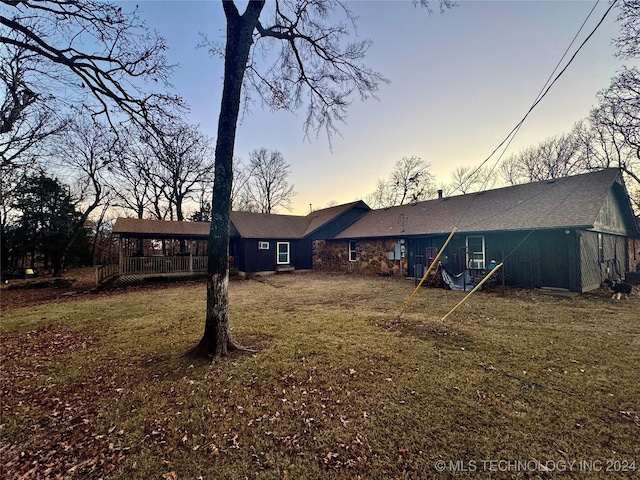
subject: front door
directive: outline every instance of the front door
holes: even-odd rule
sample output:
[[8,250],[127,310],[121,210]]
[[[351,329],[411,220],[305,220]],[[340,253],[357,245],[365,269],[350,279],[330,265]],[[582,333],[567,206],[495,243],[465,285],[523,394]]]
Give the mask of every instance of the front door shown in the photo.
[[480,270],[485,268],[485,247],[484,236],[468,236],[466,239],[466,260],[468,269]]
[[277,265],[286,265],[290,263],[290,246],[289,242],[277,242]]

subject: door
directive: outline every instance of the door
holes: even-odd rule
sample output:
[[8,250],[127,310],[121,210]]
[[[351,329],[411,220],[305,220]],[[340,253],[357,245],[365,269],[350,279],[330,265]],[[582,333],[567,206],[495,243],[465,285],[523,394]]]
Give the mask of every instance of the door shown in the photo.
[[561,288],[571,290],[571,285],[570,278],[574,267],[572,257],[569,250],[569,245],[570,235],[563,232],[542,232],[540,238],[541,262],[540,260],[541,281],[542,286]]
[[277,242],[277,265],[284,265],[290,263],[290,246],[289,242]]

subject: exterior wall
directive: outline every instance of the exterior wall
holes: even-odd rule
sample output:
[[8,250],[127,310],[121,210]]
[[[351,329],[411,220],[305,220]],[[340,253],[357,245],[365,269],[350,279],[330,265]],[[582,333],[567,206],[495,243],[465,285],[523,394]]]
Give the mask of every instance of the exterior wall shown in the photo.
[[[435,257],[446,240],[447,236],[434,235],[407,239],[408,275],[417,278],[422,278],[425,270],[430,264]],[[447,265],[450,259],[446,252],[439,260],[443,265]],[[452,263],[457,260],[451,259]]]
[[317,240],[313,242],[313,269],[318,271],[355,273],[365,275],[387,275],[401,277],[406,275],[407,269],[407,263],[406,258],[399,260],[389,260],[389,252],[394,251],[398,240],[394,239],[376,239],[372,240],[357,240],[356,247],[357,256],[355,261],[349,261],[349,241],[343,240]]
[[[240,271],[248,273],[277,271],[277,242],[289,242],[289,264],[298,270],[308,269],[312,269],[312,254],[311,241],[307,240],[273,239],[239,239],[236,245],[234,261],[235,265]],[[270,244],[268,249],[260,250],[257,245],[262,241]]]
[[599,287],[603,280],[600,265],[598,258],[598,234],[595,232],[582,232],[580,239],[580,273],[582,280],[582,291],[585,292],[590,290],[594,290]]
[[[499,263],[505,261],[500,273],[504,278],[507,285],[531,288],[542,286],[540,241],[533,235],[527,236],[528,232],[503,232],[499,233],[488,232],[484,233],[464,233],[458,234],[453,238],[440,258],[440,263],[452,274],[460,274],[466,267],[466,236],[483,236],[485,243],[485,266],[493,259]],[[419,265],[427,266],[429,262],[428,257],[434,257],[445,242],[448,234],[408,239],[409,257],[409,272],[419,271],[423,269]]]
[[625,234],[627,233],[628,218],[626,219],[622,210],[620,200],[612,187],[612,190],[607,197],[606,197],[601,210],[594,224],[594,229],[601,232]]
[[[577,231],[551,230],[550,231],[520,232],[461,233],[454,237],[441,257],[441,263],[450,273],[459,274],[466,268],[466,236],[484,236],[485,252],[485,267],[493,259],[504,264],[500,271],[500,277],[504,279],[506,285],[527,288],[535,288],[543,286],[567,289],[573,291],[581,291],[579,262],[580,256]],[[426,258],[436,253],[446,240],[446,235],[408,239],[409,271],[413,271],[418,261],[427,264]]]
[[575,292],[581,292],[580,273],[580,255],[579,236],[575,230],[551,230],[549,231],[540,231],[533,233],[539,244],[540,254],[541,286],[562,288]]
[[625,267],[627,263],[626,241],[625,237],[607,234],[591,231],[582,231],[580,241],[581,267],[581,291],[583,292],[595,289],[600,287],[602,282],[606,279],[614,281],[619,281],[625,278]]
[[[506,285],[525,288],[552,287],[565,289],[575,292],[585,292],[599,287],[604,279],[619,280],[625,278],[625,271],[634,271],[640,259],[640,240],[615,233],[569,229],[535,230],[534,231],[462,233],[456,235],[441,257],[441,262],[451,273],[458,274],[466,267],[466,236],[483,236],[485,244],[485,266],[492,259],[504,263],[500,273]],[[400,261],[389,260],[389,252],[393,250],[399,239],[357,239],[357,257],[355,262],[349,262],[349,242],[345,240],[316,240],[313,244],[313,266],[315,270],[375,275],[381,274],[414,276],[418,268],[422,272],[444,243],[447,234],[406,238],[406,257]],[[610,214],[614,209],[606,209]]]

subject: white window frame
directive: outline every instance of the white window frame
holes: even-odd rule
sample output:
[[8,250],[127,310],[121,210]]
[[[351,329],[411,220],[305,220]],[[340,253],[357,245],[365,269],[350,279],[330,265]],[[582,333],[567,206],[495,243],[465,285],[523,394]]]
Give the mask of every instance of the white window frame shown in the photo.
[[[486,266],[485,239],[484,235],[474,235],[466,237],[466,260],[467,268],[472,269],[484,269]],[[482,243],[482,251],[477,251],[471,252],[469,248],[469,239],[481,239]],[[474,258],[479,254],[481,255],[481,259]]]
[[[277,242],[276,255],[277,264],[280,265],[285,265],[290,263],[290,242]],[[280,248],[282,246],[286,246],[286,252],[282,252],[283,254],[286,253],[286,261],[281,261],[280,257],[281,253]]]
[[270,242],[266,241],[259,241],[258,244],[258,249],[261,250],[269,250],[270,248]]
[[357,261],[357,243],[355,240],[351,240],[348,244],[349,260],[350,262],[354,262]]
[[600,263],[604,263],[604,237],[602,233],[598,232],[597,234],[598,254],[598,260]]

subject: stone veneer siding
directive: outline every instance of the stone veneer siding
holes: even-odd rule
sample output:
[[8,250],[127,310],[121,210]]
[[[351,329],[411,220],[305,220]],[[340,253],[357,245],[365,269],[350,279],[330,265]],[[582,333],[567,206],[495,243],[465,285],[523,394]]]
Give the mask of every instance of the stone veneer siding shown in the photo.
[[382,240],[356,240],[356,247],[357,256],[354,262],[349,261],[349,241],[343,240],[316,240],[313,244],[313,269],[320,271],[354,273],[366,275],[387,275],[400,277],[406,275],[407,269],[406,257],[400,260],[390,260],[388,253],[394,249],[398,239],[386,239]]

